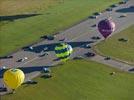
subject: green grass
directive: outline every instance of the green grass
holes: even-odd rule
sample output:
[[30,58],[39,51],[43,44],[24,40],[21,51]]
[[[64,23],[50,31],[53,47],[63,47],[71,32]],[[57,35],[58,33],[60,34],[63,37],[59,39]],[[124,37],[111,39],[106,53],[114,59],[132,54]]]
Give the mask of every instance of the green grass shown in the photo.
[[[127,61],[129,63],[134,64],[134,33],[133,35],[134,31],[134,25],[132,25],[132,26],[115,35],[110,38],[109,39],[98,44],[96,47],[99,52],[101,52],[101,54],[113,57],[114,58],[119,59],[123,61]],[[122,38],[128,39],[128,42],[122,42],[117,39]]]
[[[35,79],[39,83],[36,85],[24,85],[17,90],[15,94],[13,94],[7,95],[2,97],[2,100],[134,100],[134,94],[133,96],[134,88],[134,75],[123,72],[118,71],[108,66],[103,65],[95,62],[80,60],[74,60],[76,61],[71,61],[61,66],[55,67],[52,68],[53,77],[49,79],[44,79],[39,77]],[[112,71],[116,71],[116,75],[112,76],[108,73],[114,72]]]
[[[30,2],[30,0],[23,0],[23,2],[20,0],[16,0],[17,2],[9,0],[2,0],[3,2],[5,1],[6,3],[7,4],[1,3],[2,8],[3,7],[6,7],[2,9],[10,8],[7,10],[6,10],[3,12],[1,12],[1,16],[2,14],[3,16],[5,11],[5,15],[7,15],[9,13],[10,15],[29,13],[35,12],[41,14],[43,14],[42,15],[31,17],[23,19],[20,19],[9,22],[8,21],[2,22],[0,24],[1,29],[0,32],[0,56],[4,55],[33,42],[34,42],[39,39],[39,38],[41,35],[53,33],[68,27],[73,24],[87,17],[93,13],[93,12],[100,11],[104,9],[110,5],[119,1],[121,0],[81,0],[64,0],[64,2],[61,2],[61,0],[55,0],[57,1],[52,0],[54,2],[49,2],[50,0],[47,0],[45,4],[44,0],[40,1],[39,5],[36,5],[35,0],[32,0],[35,2],[34,3],[31,0],[31,4],[33,3],[33,6],[36,8],[32,8],[31,9],[32,5],[29,4]],[[22,4],[23,5],[22,8],[19,8],[18,4]],[[29,2],[27,6],[27,3],[24,2]],[[6,6],[2,6],[2,4],[4,5]],[[37,8],[39,7],[40,9]],[[16,10],[15,8],[16,6]],[[11,7],[11,11],[10,9]]]

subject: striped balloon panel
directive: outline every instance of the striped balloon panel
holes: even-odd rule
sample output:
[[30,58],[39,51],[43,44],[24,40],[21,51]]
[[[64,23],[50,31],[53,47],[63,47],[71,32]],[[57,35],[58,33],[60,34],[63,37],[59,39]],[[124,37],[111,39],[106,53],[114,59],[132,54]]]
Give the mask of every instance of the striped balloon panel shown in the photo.
[[63,61],[64,61],[68,60],[71,53],[69,49],[67,44],[62,43],[58,45],[55,47],[55,52],[57,57]]

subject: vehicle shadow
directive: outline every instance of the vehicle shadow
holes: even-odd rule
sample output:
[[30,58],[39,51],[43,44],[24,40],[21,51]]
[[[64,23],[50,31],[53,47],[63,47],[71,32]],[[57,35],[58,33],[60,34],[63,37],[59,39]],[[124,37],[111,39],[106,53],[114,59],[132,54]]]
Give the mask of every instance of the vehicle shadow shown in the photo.
[[134,72],[134,68],[132,68],[127,71],[131,72]]
[[134,11],[134,6],[131,6],[127,8],[124,8],[116,10],[116,12],[125,13],[133,13]]
[[43,14],[20,14],[22,15],[18,15],[6,16],[0,16],[0,21],[14,21],[14,20],[26,18],[36,16],[41,15]]
[[[44,51],[54,51],[55,46],[59,43],[45,44],[43,45],[34,46],[33,49],[30,49],[29,47],[25,47],[23,48],[24,51],[29,51],[29,52],[39,53],[44,50]],[[72,46],[72,48],[79,47],[85,44],[90,44],[90,43],[94,43],[92,41],[81,41],[81,42],[67,42],[67,44],[71,45]],[[46,50],[45,48],[47,48]],[[45,49],[45,50],[44,49]]]

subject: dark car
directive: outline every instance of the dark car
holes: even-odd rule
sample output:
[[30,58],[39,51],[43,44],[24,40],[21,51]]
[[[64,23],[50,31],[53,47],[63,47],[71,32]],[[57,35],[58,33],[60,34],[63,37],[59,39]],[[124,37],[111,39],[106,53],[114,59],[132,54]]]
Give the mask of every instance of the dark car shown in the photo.
[[86,44],[85,47],[86,48],[91,48],[90,44]]
[[48,37],[47,35],[47,39],[50,40],[54,40],[54,36],[49,35]]
[[7,56],[0,57],[0,59],[6,59],[13,58],[13,56],[11,55]]
[[97,40],[102,39],[98,36],[95,36],[91,37],[92,39]]
[[58,40],[60,41],[64,41],[66,39],[64,38],[62,39]]
[[125,4],[129,1],[127,0],[119,2],[119,4]]
[[122,16],[121,14],[119,18],[122,18],[127,17],[127,14],[122,14]]
[[118,5],[114,4],[109,7],[113,8],[118,7],[116,6]]
[[39,55],[39,57],[43,57],[49,55],[49,52],[44,52],[43,54],[43,51],[41,55]]
[[99,12],[95,12],[94,15],[101,15],[101,13]]
[[19,59],[15,62],[23,62],[25,60],[21,58],[22,59]]
[[54,40],[54,36],[50,35],[45,35],[40,38],[51,40]]
[[49,68],[45,67],[42,69],[44,73],[50,73],[51,71]]
[[106,11],[112,11],[114,9],[111,8],[107,8]]
[[119,4],[126,4],[128,2],[126,1],[123,1],[119,2]]
[[38,82],[37,81],[29,80],[24,83],[22,84],[37,84]]
[[7,90],[7,88],[5,87],[0,87],[0,92],[6,92]]
[[88,57],[92,57],[95,56],[95,53],[89,52],[88,52],[84,54]]
[[99,16],[89,16],[89,18],[94,19],[95,19]]
[[125,42],[127,42],[129,40],[124,38],[119,38],[118,41]]
[[129,7],[132,9],[134,9],[134,6],[133,5]]
[[98,25],[95,24],[90,27],[96,27]]
[[51,73],[47,73],[45,74],[41,77],[47,78],[51,78],[52,77]]
[[47,35],[43,35],[45,36],[41,36],[41,38],[46,39],[47,39]]
[[104,60],[110,60],[112,58],[109,57],[105,57]]

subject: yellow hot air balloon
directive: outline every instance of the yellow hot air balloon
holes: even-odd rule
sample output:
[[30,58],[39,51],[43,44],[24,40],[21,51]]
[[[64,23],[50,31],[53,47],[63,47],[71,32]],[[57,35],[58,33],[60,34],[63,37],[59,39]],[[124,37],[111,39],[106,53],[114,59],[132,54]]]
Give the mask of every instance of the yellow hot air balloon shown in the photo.
[[3,78],[5,83],[9,88],[14,89],[18,88],[24,81],[25,76],[23,72],[24,71],[22,71],[19,69],[11,69],[7,70],[4,74]]

